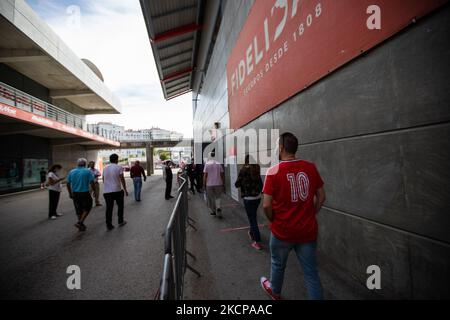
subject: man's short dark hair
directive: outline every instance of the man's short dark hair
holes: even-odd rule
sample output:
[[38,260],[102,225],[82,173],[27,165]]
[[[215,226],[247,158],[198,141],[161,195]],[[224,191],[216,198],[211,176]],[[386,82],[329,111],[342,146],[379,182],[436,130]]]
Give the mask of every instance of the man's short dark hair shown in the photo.
[[111,154],[109,158],[111,163],[118,163],[119,157],[117,154]]
[[283,146],[285,151],[290,154],[294,154],[295,155],[298,149],[298,141],[297,137],[293,134],[289,132],[285,132],[287,133],[283,133],[280,137],[280,142],[278,143]]

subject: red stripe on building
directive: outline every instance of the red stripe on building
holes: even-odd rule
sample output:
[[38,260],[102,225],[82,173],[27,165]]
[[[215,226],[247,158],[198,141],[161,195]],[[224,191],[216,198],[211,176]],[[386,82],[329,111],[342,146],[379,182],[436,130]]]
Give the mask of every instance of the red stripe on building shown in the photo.
[[93,134],[80,129],[72,127],[56,121],[43,117],[37,115],[2,103],[0,103],[0,114],[13,118],[17,119],[41,126],[71,134],[88,139],[93,140],[114,146],[120,146],[120,142],[115,141]]

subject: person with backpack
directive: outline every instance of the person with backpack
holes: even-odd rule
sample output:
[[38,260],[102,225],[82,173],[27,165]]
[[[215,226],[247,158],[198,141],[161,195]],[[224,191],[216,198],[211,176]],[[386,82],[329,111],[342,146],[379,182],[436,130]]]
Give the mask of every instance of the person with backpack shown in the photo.
[[252,247],[258,250],[262,250],[261,242],[261,238],[257,220],[257,214],[259,206],[261,202],[261,195],[263,184],[260,173],[260,165],[253,163],[250,164],[250,156],[246,154],[244,167],[240,171],[237,180],[235,183],[235,187],[241,189],[241,196],[243,199],[245,208],[249,222],[250,228],[248,232]]

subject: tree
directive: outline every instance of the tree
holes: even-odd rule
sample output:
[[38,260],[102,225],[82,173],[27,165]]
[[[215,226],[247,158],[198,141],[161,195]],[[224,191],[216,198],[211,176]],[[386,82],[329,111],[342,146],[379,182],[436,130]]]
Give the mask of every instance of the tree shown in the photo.
[[160,160],[164,161],[169,159],[169,156],[165,153],[160,153],[159,156]]

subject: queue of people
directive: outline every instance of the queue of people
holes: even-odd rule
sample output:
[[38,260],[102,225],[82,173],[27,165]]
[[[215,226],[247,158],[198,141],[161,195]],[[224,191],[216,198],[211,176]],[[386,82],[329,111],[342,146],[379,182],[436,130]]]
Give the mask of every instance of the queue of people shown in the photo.
[[[316,259],[318,228],[316,217],[325,200],[324,182],[314,164],[296,157],[299,142],[296,136],[287,132],[280,136],[278,146],[279,158],[280,162],[269,169],[263,183],[260,166],[247,154],[245,158],[245,162],[238,175],[237,179],[234,183],[235,187],[240,189],[249,223],[248,235],[251,241],[251,246],[257,250],[263,250],[261,234],[258,223],[257,213],[262,201],[265,215],[270,222],[270,238],[268,242],[271,258],[271,270],[270,277],[260,277],[260,285],[272,300],[280,300],[287,260],[290,252],[294,251],[303,271],[309,299],[323,299],[323,291],[318,271]],[[211,215],[222,217],[221,198],[223,191],[224,181],[223,168],[214,158],[214,152],[210,156],[204,168],[203,186],[206,192],[207,205]]]
[[[251,241],[251,246],[257,250],[263,250],[263,243],[258,223],[258,210],[262,202],[263,211],[270,222],[270,238],[268,242],[271,258],[271,268],[270,277],[260,277],[261,288],[274,300],[280,300],[286,265],[290,252],[294,251],[303,271],[309,299],[323,299],[323,292],[316,259],[318,228],[316,217],[325,201],[324,183],[314,163],[297,158],[298,140],[292,133],[284,133],[279,137],[278,149],[280,162],[269,169],[263,182],[261,175],[261,168],[248,154],[245,158],[245,163],[239,172],[237,179],[234,183],[235,187],[240,189],[249,225],[248,235]],[[114,204],[118,207],[118,224],[121,228],[127,223],[124,219],[124,197],[128,195],[123,166],[118,165],[119,156],[113,153],[110,157],[110,164],[105,167],[102,174],[95,167],[95,163],[90,162],[88,169],[86,159],[78,159],[77,168],[72,170],[66,178],[69,195],[73,200],[78,219],[75,225],[81,232],[86,230],[85,221],[93,206],[93,197],[99,206],[99,198],[98,177],[103,176],[103,195],[106,205],[106,221],[107,231],[115,228],[112,220]],[[223,219],[222,198],[224,194],[225,179],[223,167],[216,159],[213,151],[203,167],[198,166],[193,160],[181,170],[188,175],[191,193],[203,192],[211,215]],[[55,219],[60,216],[57,212],[61,183],[65,178],[60,176],[61,165],[53,165],[47,175],[47,184],[49,191],[49,219]],[[146,182],[145,172],[137,161],[129,172],[133,180],[135,201],[140,202],[141,196],[142,180]],[[170,160],[163,165],[163,178],[165,182],[165,200],[172,199],[173,164]]]

